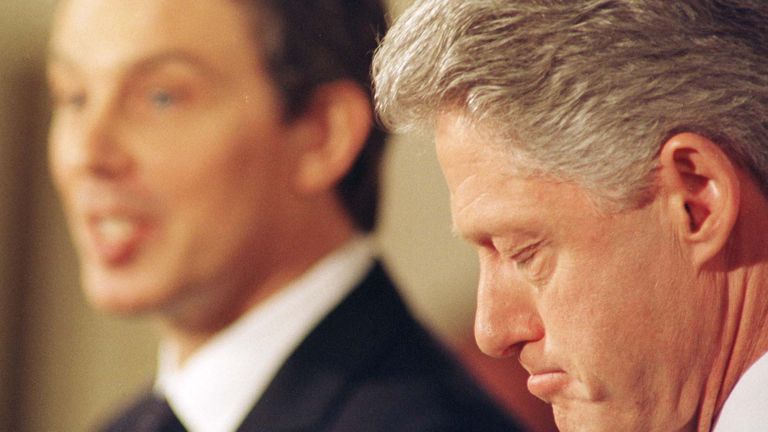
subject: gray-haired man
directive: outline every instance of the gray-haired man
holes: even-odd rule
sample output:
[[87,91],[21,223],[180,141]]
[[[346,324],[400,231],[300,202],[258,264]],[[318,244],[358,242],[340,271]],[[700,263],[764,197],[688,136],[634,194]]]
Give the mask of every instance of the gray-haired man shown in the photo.
[[450,190],[455,230],[477,247],[481,267],[475,332],[480,347],[492,356],[517,356],[530,374],[528,390],[551,404],[561,430],[618,431],[768,431],[768,153],[768,3],[761,1],[667,0],[519,1],[479,0],[417,0],[387,35],[374,63],[377,104],[384,122],[395,128],[434,126],[438,156]]

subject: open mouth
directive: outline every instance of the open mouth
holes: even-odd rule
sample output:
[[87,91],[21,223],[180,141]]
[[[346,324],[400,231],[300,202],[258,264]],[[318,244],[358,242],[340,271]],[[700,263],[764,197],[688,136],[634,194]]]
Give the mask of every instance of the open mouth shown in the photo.
[[146,230],[146,225],[137,218],[125,216],[108,215],[110,216],[95,216],[90,218],[88,225],[89,238],[96,253],[103,262],[114,265],[125,263],[133,257],[138,249]]

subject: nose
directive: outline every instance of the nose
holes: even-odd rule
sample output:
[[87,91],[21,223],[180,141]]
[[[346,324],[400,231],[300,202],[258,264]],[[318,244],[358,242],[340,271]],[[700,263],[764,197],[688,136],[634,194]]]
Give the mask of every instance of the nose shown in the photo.
[[59,173],[74,174],[105,179],[114,180],[124,176],[133,169],[133,160],[128,149],[118,133],[119,121],[119,116],[107,108],[89,107],[84,109],[79,113],[55,113],[50,136],[52,166]]
[[477,306],[474,331],[476,340],[481,351],[490,356],[500,358],[513,356],[520,350],[525,343],[540,340],[544,335],[544,329],[536,308],[532,289],[526,286],[524,281],[516,280],[516,276],[505,274],[502,270],[494,268],[492,264],[485,264],[481,263],[481,267],[477,298]]

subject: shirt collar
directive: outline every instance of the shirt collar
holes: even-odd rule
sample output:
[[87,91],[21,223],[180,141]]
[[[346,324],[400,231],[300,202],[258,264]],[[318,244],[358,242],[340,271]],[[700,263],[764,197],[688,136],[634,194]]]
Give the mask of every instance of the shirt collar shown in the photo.
[[768,353],[765,353],[753,364],[747,370],[740,378],[726,400],[720,413],[713,431],[718,432],[729,432],[764,431],[768,430]]
[[156,390],[165,396],[179,418],[189,431],[221,432],[234,431],[262,394],[285,360],[312,330],[365,276],[374,262],[375,249],[371,238],[362,236],[354,239],[321,260],[295,281],[252,309],[209,341],[195,353],[179,369],[177,350],[169,341],[161,342]]

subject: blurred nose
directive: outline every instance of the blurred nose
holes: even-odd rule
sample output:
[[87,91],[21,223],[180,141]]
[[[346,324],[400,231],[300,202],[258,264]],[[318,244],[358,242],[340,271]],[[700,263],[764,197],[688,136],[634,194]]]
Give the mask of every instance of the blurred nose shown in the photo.
[[82,113],[63,115],[54,121],[54,128],[52,137],[53,155],[55,168],[69,175],[96,177],[102,179],[114,180],[124,176],[132,170],[133,162],[125,143],[118,135],[119,117],[107,107],[92,106],[82,110]]
[[477,306],[475,324],[475,335],[478,346],[487,355],[498,358],[516,355],[525,343],[540,340],[544,335],[544,329],[535,306],[532,289],[513,275],[507,275],[502,269],[494,268],[494,264],[481,262],[481,269],[478,290]]

